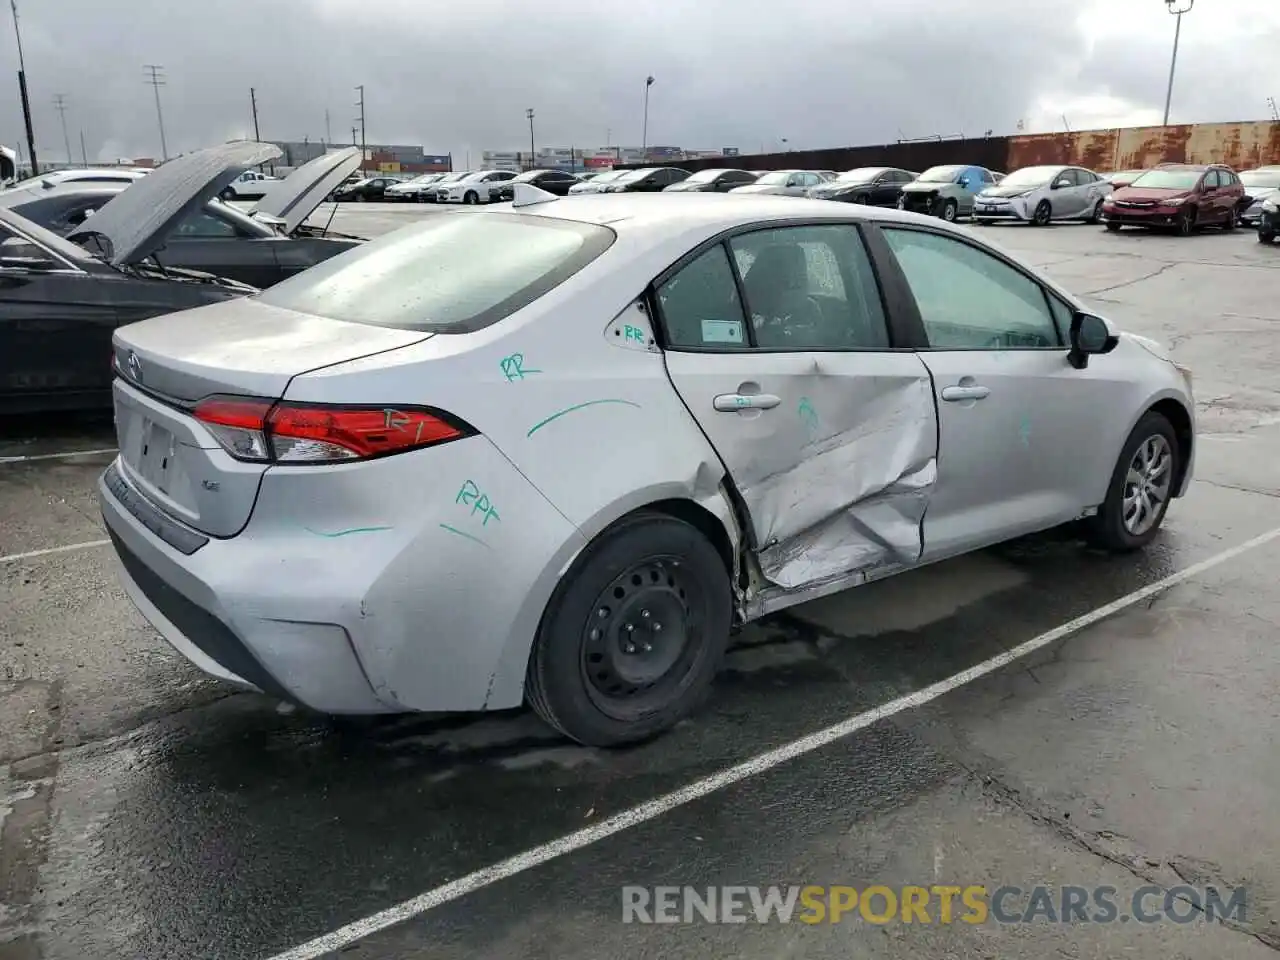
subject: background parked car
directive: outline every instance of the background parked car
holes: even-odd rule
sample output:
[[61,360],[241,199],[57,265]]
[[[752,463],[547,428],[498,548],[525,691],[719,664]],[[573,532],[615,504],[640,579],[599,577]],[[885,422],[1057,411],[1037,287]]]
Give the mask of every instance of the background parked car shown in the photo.
[[711,168],[694,172],[686,178],[664,188],[664,192],[726,192],[740,186],[752,183],[758,178],[759,172],[734,169]]
[[607,185],[617,181],[621,176],[630,171],[620,170],[609,170],[594,175],[589,179],[572,186],[569,191],[571,195],[586,193],[593,193],[604,192]]
[[1145,172],[1145,168],[1140,168],[1100,174],[1100,176],[1110,184],[1113,189],[1118,189],[1128,185],[1141,174]]
[[840,174],[832,180],[809,189],[807,195],[814,198],[886,207],[896,207],[903,186],[917,178],[915,173],[897,168],[865,167],[850,170]]
[[1098,222],[1104,196],[1110,192],[1110,185],[1091,171],[1076,166],[1028,166],[1010,174],[1000,183],[985,187],[975,198],[973,215],[977,223],[983,224],[995,219],[1012,219],[1044,226],[1056,219],[1081,219],[1094,223]]
[[386,176],[378,176],[360,180],[349,184],[344,184],[334,192],[333,199],[338,202],[376,202],[383,201],[387,190],[402,182],[398,179]]
[[0,193],[16,190],[58,186],[65,183],[77,182],[86,183],[114,183],[126,185],[146,175],[148,171],[141,169],[111,168],[86,168],[80,169],[52,171],[38,176],[24,179],[13,184]]
[[1104,201],[1102,213],[1108,230],[1114,232],[1126,225],[1149,227],[1175,228],[1180,235],[1187,236],[1201,226],[1212,225],[1231,231],[1236,225],[1239,206],[1245,194],[1244,186],[1232,170],[1224,165],[1163,164],[1145,172],[1126,187],[1117,190]]
[[445,173],[430,173],[417,176],[412,179],[395,184],[387,188],[384,194],[384,200],[388,202],[420,202],[422,195],[441,180]]
[[1265,167],[1241,172],[1237,175],[1245,189],[1245,194],[1241,202],[1240,219],[1246,226],[1255,227],[1261,218],[1263,200],[1276,196],[1280,188],[1280,167]]
[[457,182],[475,172],[469,170],[452,172],[444,174],[419,194],[419,202],[434,203],[438,202],[438,190],[446,186]]
[[224,200],[259,200],[266,194],[270,184],[280,182],[279,178],[265,174],[258,170],[248,170],[237,177],[220,192],[220,197]]
[[766,172],[750,184],[732,189],[730,194],[761,194],[795,196],[804,196],[808,190],[828,182],[828,178],[820,171],[788,169]]
[[936,216],[948,221],[972,214],[974,198],[979,191],[996,184],[994,173],[983,167],[957,164],[936,166],[924,172],[914,181],[903,186],[898,205],[902,209]]
[[691,175],[687,170],[671,167],[653,167],[623,171],[620,176],[603,185],[600,192],[613,193],[623,193],[658,192],[673,184],[684,181]]
[[470,205],[491,202],[491,189],[517,176],[513,171],[489,170],[480,170],[468,174],[453,182],[437,184],[435,190],[437,203],[460,203]]
[[1280,231],[1280,194],[1272,194],[1262,201],[1260,205],[1260,214],[1257,224],[1257,236],[1260,243],[1271,245]]
[[579,178],[567,172],[551,169],[526,171],[500,184],[490,191],[493,202],[513,200],[515,183],[528,183],[542,190],[560,196],[566,195],[573,186],[581,182]]

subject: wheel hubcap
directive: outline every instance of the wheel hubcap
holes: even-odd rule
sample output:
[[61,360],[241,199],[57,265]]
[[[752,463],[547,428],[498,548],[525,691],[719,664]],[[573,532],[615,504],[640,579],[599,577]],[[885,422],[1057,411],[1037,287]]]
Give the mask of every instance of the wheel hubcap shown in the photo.
[[619,719],[630,719],[666,701],[673,690],[684,682],[698,647],[692,642],[699,629],[693,611],[698,608],[696,587],[675,559],[648,559],[626,570],[599,594],[583,631],[581,666],[589,697],[602,712]]
[[1126,474],[1122,505],[1122,521],[1125,528],[1131,535],[1138,536],[1145,534],[1159,521],[1169,497],[1172,481],[1173,453],[1165,436],[1156,434],[1147,439],[1136,449]]

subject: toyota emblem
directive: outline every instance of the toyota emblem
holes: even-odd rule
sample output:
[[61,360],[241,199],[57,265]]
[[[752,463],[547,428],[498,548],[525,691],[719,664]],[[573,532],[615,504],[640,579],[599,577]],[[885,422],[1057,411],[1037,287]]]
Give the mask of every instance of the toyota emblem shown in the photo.
[[131,376],[135,381],[142,382],[142,364],[135,352],[131,350],[128,352],[126,363]]

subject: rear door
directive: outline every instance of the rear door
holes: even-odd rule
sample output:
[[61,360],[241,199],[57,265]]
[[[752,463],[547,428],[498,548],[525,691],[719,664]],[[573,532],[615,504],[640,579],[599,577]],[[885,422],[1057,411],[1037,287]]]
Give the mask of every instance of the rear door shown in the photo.
[[1118,451],[1125,418],[1114,415],[1134,401],[1114,365],[1092,364],[1087,372],[1073,369],[1066,359],[1071,310],[1030,275],[977,244],[950,233],[897,225],[882,230],[918,309],[929,346],[920,355],[933,376],[941,427],[937,485],[924,526],[924,550],[927,560],[962,552],[1075,519],[1084,508],[1098,504]]
[[77,394],[90,402],[100,394],[104,404],[109,396],[112,333],[118,320],[105,282],[0,225],[0,407],[26,404],[35,407]]
[[892,350],[886,316],[858,226],[826,223],[747,231],[711,246],[658,280],[655,299],[664,331],[667,369],[673,384],[723,461],[750,518],[750,537],[765,577],[778,587],[793,591],[835,580],[859,570],[916,563],[921,551],[921,523],[934,480],[937,424],[928,371],[916,353]]

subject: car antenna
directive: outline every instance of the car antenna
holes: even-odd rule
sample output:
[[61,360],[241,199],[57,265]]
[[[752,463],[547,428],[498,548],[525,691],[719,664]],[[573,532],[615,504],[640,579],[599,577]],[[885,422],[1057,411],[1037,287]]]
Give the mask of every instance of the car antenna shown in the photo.
[[559,200],[559,196],[539,188],[530,183],[524,182],[513,183],[513,197],[512,206],[516,208],[542,203]]

